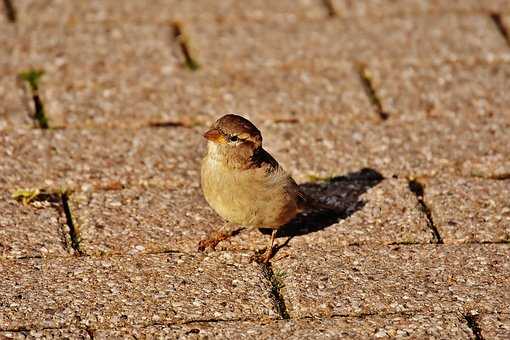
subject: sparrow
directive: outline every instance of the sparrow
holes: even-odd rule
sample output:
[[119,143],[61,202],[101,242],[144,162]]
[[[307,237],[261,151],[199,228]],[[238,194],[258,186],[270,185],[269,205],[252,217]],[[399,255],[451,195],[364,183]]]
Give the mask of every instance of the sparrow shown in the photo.
[[[210,206],[229,224],[235,224],[250,228],[271,228],[272,232],[267,250],[262,258],[263,262],[268,262],[273,254],[273,247],[277,231],[290,221],[307,206],[307,197],[302,193],[294,180],[262,146],[262,135],[255,125],[248,120],[238,115],[232,114],[227,114],[217,120],[203,136],[207,139],[207,151],[201,163],[201,185],[204,197]],[[213,247],[220,241],[231,235],[221,234],[215,238],[204,240],[199,243],[199,250],[203,250],[208,246]]]

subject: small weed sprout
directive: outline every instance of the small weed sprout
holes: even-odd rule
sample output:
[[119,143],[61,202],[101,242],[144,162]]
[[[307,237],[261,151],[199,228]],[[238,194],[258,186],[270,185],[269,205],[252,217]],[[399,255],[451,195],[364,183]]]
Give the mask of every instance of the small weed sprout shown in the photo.
[[31,91],[32,97],[34,104],[35,109],[34,118],[38,124],[41,129],[49,129],[49,124],[47,116],[46,117],[44,106],[41,99],[39,95],[39,85],[41,77],[45,74],[43,70],[30,69],[19,74],[20,79],[27,82]]

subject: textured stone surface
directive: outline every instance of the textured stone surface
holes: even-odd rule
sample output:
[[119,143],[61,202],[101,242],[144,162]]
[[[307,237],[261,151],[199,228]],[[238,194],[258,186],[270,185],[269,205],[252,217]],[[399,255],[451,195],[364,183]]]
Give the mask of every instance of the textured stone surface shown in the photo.
[[226,20],[219,22],[205,19],[192,22],[184,22],[184,26],[188,32],[191,45],[195,48],[199,60],[203,64],[225,65],[233,63],[250,64],[271,64],[289,61],[317,59],[336,60],[353,60],[365,62],[381,62],[389,59],[404,61],[417,60],[428,63],[435,63],[446,60],[455,61],[461,59],[465,61],[503,59],[510,58],[510,51],[504,39],[490,18],[485,16],[448,14],[439,16],[391,17],[381,19],[375,24],[369,17],[352,20],[306,21],[296,23],[262,22]]
[[369,247],[351,247],[338,249],[324,248],[302,248],[293,252],[293,254],[275,263],[276,270],[285,273],[283,292],[291,317],[321,316],[422,311],[438,313],[459,310],[497,312],[508,312],[510,308],[509,301],[510,287],[507,278],[510,273],[509,245],[430,246]]
[[326,17],[326,11],[320,0],[281,0],[276,2],[269,0],[256,0],[242,3],[234,0],[217,1],[209,0],[181,1],[177,0],[152,0],[150,6],[133,1],[120,2],[113,0],[95,0],[84,2],[76,2],[61,0],[53,1],[48,4],[41,3],[36,0],[16,0],[16,6],[19,12],[18,19],[24,24],[29,24],[31,19],[35,19],[39,22],[63,22],[77,20],[83,20],[90,22],[102,23],[106,21],[126,21],[132,23],[159,23],[164,24],[173,19],[208,17],[220,20],[225,17],[241,18],[245,20],[284,20],[293,21],[305,18],[322,18]]
[[419,117],[453,116],[465,119],[478,116],[495,121],[510,122],[510,101],[505,90],[510,86],[510,63],[465,65],[454,63],[447,63],[431,67],[424,67],[418,64],[411,64],[399,65],[389,63],[369,68],[369,75],[385,112],[389,113],[391,117],[396,116],[401,119],[415,119]]
[[[0,1],[0,190],[0,338],[80,338],[171,337],[334,338],[415,337],[474,338],[477,323],[484,338],[507,338],[510,311],[508,203],[510,104],[508,100],[510,47],[490,14],[499,13],[507,30],[510,26],[508,1],[333,0],[337,17],[328,16],[327,0],[186,1],[155,0],[148,3],[111,0],[72,1],[13,0],[18,22],[10,24]],[[223,223],[207,205],[200,193],[198,171],[204,144],[201,133],[218,116],[231,111],[245,114],[261,129],[267,147],[309,194],[342,210],[335,216],[306,212],[279,234],[280,248],[272,262],[272,278],[262,277],[261,268],[249,260],[267,245],[268,230],[245,230],[218,245],[216,253],[197,254],[196,244]],[[73,188],[70,203],[82,256],[71,257],[70,236],[57,203],[37,202],[24,206],[11,200],[12,190],[24,188]],[[44,69],[39,91],[54,130],[36,130],[30,115],[32,100],[17,78],[21,70]],[[425,201],[446,245],[426,245],[433,237],[408,181],[415,178],[425,185]],[[369,103],[370,86],[364,88],[359,74],[363,68],[387,119]],[[186,42],[200,67],[195,73],[186,67],[180,42]],[[282,320],[273,303],[281,297],[294,320]],[[175,20],[180,22],[184,36],[175,38]]]
[[[220,111],[239,110],[268,113],[285,117],[294,112],[298,114],[321,111],[322,115],[337,111],[344,113],[370,111],[355,75],[348,73],[336,73],[349,81],[337,81],[331,62],[346,61],[417,60],[428,63],[449,60],[505,59],[509,56],[508,46],[489,18],[483,16],[450,14],[441,16],[405,17],[386,18],[376,25],[370,19],[348,20],[261,21],[227,17],[220,21],[206,17],[183,22],[183,29],[188,36],[192,53],[203,67],[200,72],[191,72],[183,66],[182,52],[172,37],[172,29],[168,19],[164,24],[105,18],[113,5],[109,1],[103,8],[95,2],[80,18],[76,16],[82,9],[60,2],[45,7],[29,1],[28,14],[38,13],[37,19],[30,23],[21,20],[16,39],[10,39],[8,64],[13,75],[33,67],[45,70],[40,91],[52,126],[140,126],[156,121],[178,121],[184,118],[200,119],[204,114],[215,115]],[[0,122],[0,126],[31,126],[26,119],[27,110],[16,87],[8,81],[5,92],[12,96],[5,111],[10,116]],[[286,65],[287,61],[300,61],[325,58],[331,65],[309,70],[311,81],[300,88],[287,84],[307,81],[306,73],[301,67]],[[246,79],[252,79],[251,87],[260,88],[259,93],[246,92]],[[285,63],[285,65],[260,71],[261,65]],[[266,77],[275,75],[279,81],[269,83]],[[288,66],[292,69],[290,78],[283,77]],[[429,26],[435,26],[438,32],[431,34]],[[136,6],[127,10],[136,14]],[[238,74],[243,67],[251,70]],[[215,90],[218,85],[227,91]],[[329,98],[319,100],[318,94]],[[22,117],[12,122],[11,117]],[[329,76],[316,77],[321,73]]]
[[13,332],[0,332],[0,338],[5,339],[11,339],[15,340],[22,339],[82,339],[92,339],[90,335],[86,330],[80,329],[48,329],[44,330],[32,330]]
[[230,253],[217,253],[212,256],[193,256],[181,254],[169,254],[127,257],[92,258],[86,257],[65,259],[61,258],[43,261],[35,259],[18,262],[6,261],[0,262],[2,277],[0,284],[0,329],[26,328],[30,329],[78,327],[85,328],[139,326],[211,319],[224,320],[273,318],[274,314],[268,295],[269,290],[256,265],[247,263],[247,259]]
[[156,91],[157,100],[152,104],[147,104],[148,109],[154,103],[166,109],[168,119],[178,120],[182,117],[191,117],[199,121],[212,121],[226,113],[240,113],[257,122],[302,121],[320,121],[338,124],[354,119],[362,119],[376,115],[366,95],[358,74],[352,65],[348,64],[311,62],[313,63],[295,63],[263,67],[241,67],[234,64],[220,68],[205,64],[203,69],[195,73],[184,72],[172,79],[176,87],[170,92]]
[[[386,177],[397,175],[401,177],[455,173],[461,173],[468,176],[501,177],[509,172],[510,151],[506,146],[508,125],[500,125],[488,118],[471,121],[448,117],[435,117],[406,122],[391,119],[382,124],[372,121],[347,121],[340,126],[323,123],[308,122],[301,124],[266,122],[253,120],[262,131],[267,148],[298,182],[303,183],[317,177],[327,178],[359,171],[363,168],[372,168]],[[102,130],[11,131],[0,134],[1,143],[6,147],[0,149],[0,168],[3,174],[0,178],[0,186],[9,188],[24,187],[65,186],[87,191],[95,189],[112,189],[133,186],[176,188],[184,186],[198,186],[199,161],[202,156],[204,143],[201,134],[206,126],[193,129],[178,128]]]
[[259,322],[205,323],[197,323],[186,325],[166,326],[156,326],[140,329],[127,328],[116,330],[98,330],[94,332],[94,339],[124,338],[128,336],[144,337],[200,338],[204,337],[237,339],[246,338],[256,339],[279,338],[302,339],[347,338],[354,339],[380,337],[444,337],[460,339],[470,339],[471,333],[468,327],[460,320],[459,316],[454,314],[440,315],[425,314],[407,315],[400,315],[355,317],[339,317],[328,319],[294,320]]
[[417,200],[413,193],[409,190],[407,181],[390,179],[380,182],[376,179],[368,180],[369,175],[360,173],[361,180],[351,180],[339,179],[335,182],[318,185],[307,185],[303,186],[305,192],[326,204],[346,210],[339,218],[338,223],[334,217],[311,214],[305,218],[300,218],[291,224],[289,228],[281,231],[279,236],[293,236],[289,243],[290,247],[288,251],[292,253],[294,248],[306,244],[336,247],[355,244],[428,243],[433,241],[432,234],[427,225],[425,216],[417,207]]
[[151,101],[151,91],[155,89],[168,91],[170,79],[179,67],[178,48],[171,40],[171,30],[169,26],[162,27],[148,24],[133,25],[125,22],[88,23],[77,20],[60,24],[45,24],[22,27],[12,53],[11,67],[19,72],[33,68],[45,70],[45,74],[41,80],[40,92],[45,104],[46,111],[52,126],[80,125],[85,126],[92,124],[107,125],[109,118],[116,117],[119,121],[156,120],[165,113],[152,107],[145,107],[144,102]]
[[14,127],[31,127],[33,124],[32,120],[30,116],[31,112],[31,102],[30,98],[26,92],[24,92],[22,84],[18,78],[18,74],[10,67],[0,67],[0,71],[2,75],[0,79],[0,98],[2,105],[0,105],[0,131]]
[[[369,103],[356,73],[349,65],[338,67],[325,64],[305,65],[281,65],[276,67],[243,69],[239,67],[220,69],[207,66],[204,70],[193,74],[176,64],[159,66],[146,57],[135,55],[121,47],[115,49],[116,57],[98,47],[93,53],[84,43],[70,41],[59,58],[58,65],[45,65],[57,59],[45,55],[38,45],[36,54],[30,57],[30,48],[19,53],[17,60],[23,60],[25,64],[12,67],[20,72],[33,67],[44,69],[46,73],[42,78],[40,91],[51,126],[141,126],[156,122],[180,122],[194,124],[212,119],[226,112],[244,112],[261,119],[287,120],[300,119],[324,119],[328,114],[344,118],[351,116],[370,116],[373,110]],[[6,97],[5,118],[1,126],[18,127],[29,127],[33,124],[28,118],[27,104],[31,103],[28,97],[22,100],[23,94],[16,85],[16,76],[7,77],[1,88]],[[65,54],[82,49],[87,49],[87,53]],[[49,53],[59,50],[58,46],[49,48]],[[158,62],[170,59],[159,56]],[[88,41],[87,35],[92,33],[84,33],[83,39]],[[133,66],[144,62],[143,68]],[[12,117],[21,117],[12,123]],[[31,62],[35,58],[40,58],[42,62],[37,61]],[[80,64],[79,68],[67,65]],[[155,35],[147,31],[146,36]],[[59,35],[50,31],[49,35]]]
[[323,19],[328,15],[326,9],[320,0],[282,0],[278,1],[266,0],[256,0],[248,2],[241,2],[234,0],[229,0],[220,2],[213,0],[198,0],[196,1],[178,1],[174,9],[175,17],[180,19],[187,18],[193,18],[207,17],[221,20],[227,17],[238,18],[244,20],[257,20],[266,21],[270,20],[287,21],[291,22],[306,18]]
[[[140,69],[143,75],[132,75],[134,79],[127,81],[120,78],[130,76],[123,72],[119,73],[107,66],[104,71],[82,68],[70,69],[69,72],[83,72],[83,75],[68,75],[57,70],[42,77],[41,93],[51,125],[79,127],[127,127],[145,126],[152,123],[172,122],[193,125],[212,120],[228,112],[239,112],[260,120],[324,120],[335,116],[337,121],[374,116],[373,109],[368,100],[357,73],[351,65],[336,66],[325,63],[306,64],[289,64],[270,67],[244,68],[235,66],[222,68],[207,67],[194,73],[176,66],[166,74],[160,70],[149,71],[144,67],[140,68],[124,65],[128,68]],[[5,92],[6,103],[4,109],[6,117],[1,126],[31,126],[26,103],[31,103],[28,97],[22,102],[23,94],[17,86],[13,75],[0,82],[0,91]],[[19,117],[17,121],[11,122],[12,117]]]
[[510,4],[508,1],[504,0],[478,0],[480,5],[480,8],[483,10],[488,11],[492,13],[506,13],[510,12]]
[[[142,188],[136,188],[117,191],[102,191],[74,195],[72,205],[76,222],[79,226],[81,238],[80,249],[88,254],[119,253],[127,253],[131,254],[151,252],[174,251],[185,251],[193,253],[197,252],[198,242],[212,234],[224,224],[223,220],[210,209],[198,188],[185,188],[177,190],[162,190]],[[255,230],[250,232],[246,231],[220,244],[217,249],[239,250],[244,249],[257,249],[256,246],[265,246],[268,241],[268,237]]]
[[68,254],[68,247],[69,241],[66,232],[65,219],[60,211],[59,203],[37,202],[25,206],[11,198],[10,192],[2,190],[0,194],[0,259],[41,256],[64,256]]
[[425,181],[425,201],[432,213],[433,221],[445,243],[484,242],[510,242],[510,182],[490,180],[444,177],[442,178],[432,178]]
[[459,117],[436,117],[424,119],[417,119],[410,122],[388,121],[383,130],[378,134],[371,135],[375,138],[370,140],[372,154],[376,155],[376,162],[381,169],[394,169],[393,173],[413,176],[426,175],[434,176],[449,173],[463,174],[467,176],[496,177],[504,176],[508,171],[510,151],[506,146],[507,132],[510,122],[499,122],[489,117],[466,119]]
[[478,323],[481,329],[481,334],[484,339],[507,339],[510,335],[510,314],[484,314],[478,317]]
[[105,129],[73,129],[42,131],[38,130],[19,130],[0,133],[0,142],[3,146],[0,150],[0,187],[7,187],[11,189],[17,187],[68,187],[83,191],[98,190],[117,190],[123,187],[134,186],[177,188],[183,186],[198,186],[199,161],[204,143],[201,134],[205,128],[194,129],[178,128],[149,128],[140,130],[126,129],[109,130]]
[[114,0],[93,0],[85,2],[78,2],[61,0],[57,0],[47,3],[34,0],[16,0],[15,4],[18,14],[18,23],[22,25],[55,23],[59,24],[72,23],[78,21],[100,24],[107,22],[122,21],[137,24],[150,22],[155,23],[162,23],[170,19],[175,11],[175,5],[180,1],[176,0],[153,0],[150,7],[135,1],[128,1],[118,2]]
[[332,0],[337,15],[346,17],[353,16],[377,16],[400,15],[414,15],[435,12],[445,13],[452,11],[464,12],[465,11],[474,11],[480,8],[478,0],[452,0],[448,1],[436,0],[361,0],[354,1],[344,0]]
[[506,147],[508,124],[500,124],[489,119],[464,120],[460,117],[438,117],[405,121],[389,119],[383,123],[364,122],[350,123],[340,126],[333,126],[326,124],[307,124],[306,128],[300,129],[299,125],[285,124],[261,126],[267,147],[288,171],[300,182],[306,182],[315,177],[326,178],[358,171],[363,168],[370,168],[379,172],[386,177],[396,175],[400,177],[427,175],[432,176],[440,174],[461,173],[467,176],[498,177],[505,176],[509,171],[510,150]]

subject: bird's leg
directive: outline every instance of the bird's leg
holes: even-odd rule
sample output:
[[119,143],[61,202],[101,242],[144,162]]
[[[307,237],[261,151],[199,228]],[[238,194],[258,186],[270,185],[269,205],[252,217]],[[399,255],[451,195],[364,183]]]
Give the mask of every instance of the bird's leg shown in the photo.
[[267,248],[265,253],[262,259],[263,263],[268,263],[271,258],[273,255],[273,246],[276,235],[278,231],[278,229],[273,229],[270,240],[269,245],[269,247]]
[[200,241],[198,245],[198,251],[202,252],[203,251],[208,248],[215,250],[215,248],[221,241],[226,240],[237,233],[240,229],[233,229],[231,223],[227,222],[222,227],[207,238]]

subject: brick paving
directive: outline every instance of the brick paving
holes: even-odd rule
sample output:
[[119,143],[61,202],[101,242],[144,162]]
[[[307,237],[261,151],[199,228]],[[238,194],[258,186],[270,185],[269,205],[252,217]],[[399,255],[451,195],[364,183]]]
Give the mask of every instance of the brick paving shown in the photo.
[[[0,339],[64,338],[101,339],[134,337],[139,338],[363,338],[386,337],[493,339],[510,337],[510,154],[508,134],[510,127],[510,2],[505,0],[387,0],[177,1],[49,1],[20,0],[1,3],[0,26],[0,208]],[[312,213],[301,215],[278,235],[279,250],[270,265],[258,265],[252,258],[266,246],[268,230],[243,230],[212,252],[198,253],[196,244],[223,223],[207,205],[199,188],[199,162],[205,146],[200,133],[217,117],[230,111],[246,115],[261,129],[267,147],[309,195],[339,208],[339,215]],[[18,75],[29,70],[44,70],[37,89],[51,129],[38,129],[32,90]],[[12,195],[25,193],[25,204]],[[29,199],[36,188],[42,193]]]

